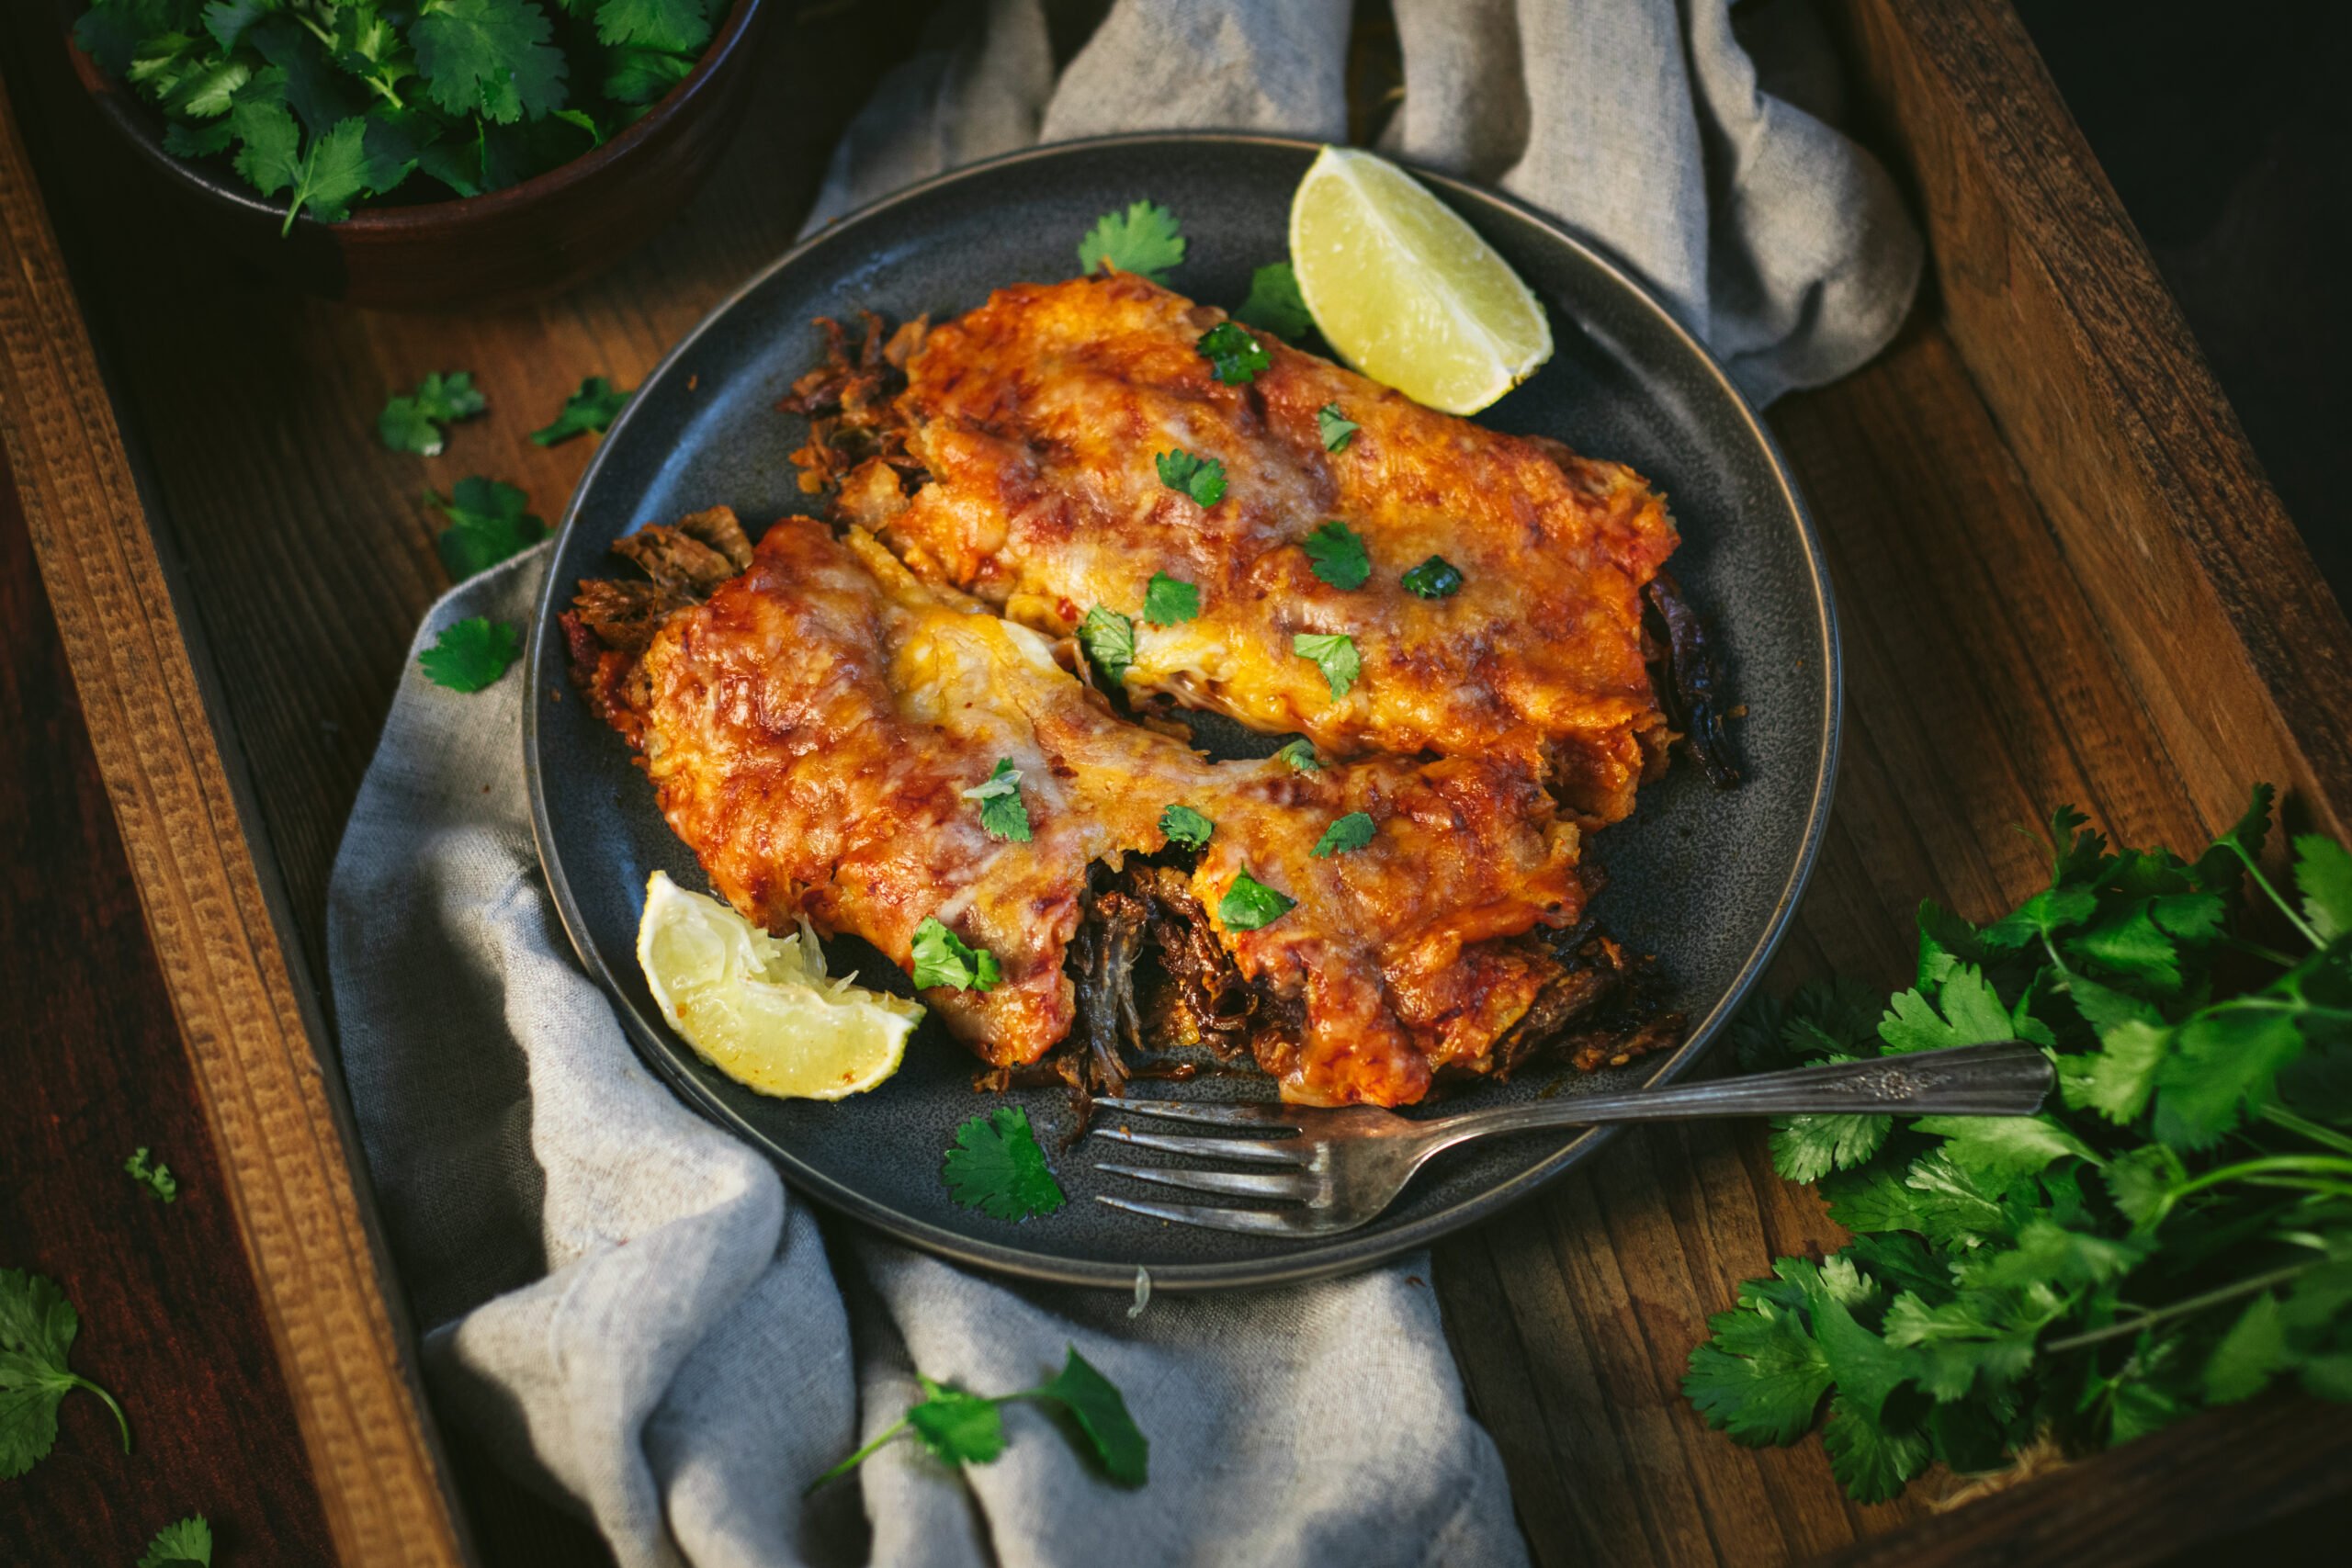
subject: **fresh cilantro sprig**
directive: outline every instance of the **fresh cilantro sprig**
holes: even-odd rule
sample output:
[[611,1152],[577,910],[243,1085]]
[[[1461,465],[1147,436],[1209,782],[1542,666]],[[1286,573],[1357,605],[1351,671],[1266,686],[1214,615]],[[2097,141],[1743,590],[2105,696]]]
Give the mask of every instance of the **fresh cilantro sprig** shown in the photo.
[[1345,696],[1361,674],[1361,659],[1351,636],[1345,634],[1294,634],[1292,644],[1294,654],[1316,663],[1324,674],[1330,695],[1335,700]]
[[1295,907],[1295,899],[1259,881],[1246,868],[1239,872],[1221,900],[1217,918],[1231,930],[1257,931],[1272,923]]
[[1079,243],[1078,252],[1081,274],[1092,274],[1106,265],[1165,285],[1168,273],[1183,261],[1187,245],[1176,219],[1170,210],[1147,199],[1133,203],[1123,212],[1104,213]]
[[1159,822],[1163,834],[1173,843],[1196,850],[1205,847],[1215,832],[1215,821],[1193,807],[1179,803],[1165,807]]
[[436,549],[453,581],[461,581],[524,550],[546,537],[549,530],[542,519],[528,512],[528,495],[518,487],[473,475],[456,482],[448,498],[427,490],[425,502],[442,513],[450,525],[436,536]]
[[903,1432],[910,1432],[941,1462],[951,1465],[992,1463],[1005,1450],[1001,1406],[1023,1401],[1056,1407],[1070,1418],[1104,1474],[1118,1486],[1141,1487],[1148,1480],[1148,1441],[1134,1421],[1121,1393],[1070,1345],[1062,1371],[1041,1385],[1012,1393],[987,1398],[919,1376],[925,1398],[867,1443],[809,1483],[808,1493],[850,1472]]
[[1197,585],[1162,572],[1156,572],[1148,583],[1142,616],[1147,623],[1163,626],[1180,625],[1196,619],[1200,613],[1200,593]]
[[1451,596],[1461,589],[1464,580],[1461,570],[1440,556],[1432,555],[1419,564],[1401,574],[1400,582],[1409,592],[1424,600],[1435,600]]
[[1274,758],[1283,761],[1295,772],[1303,773],[1322,771],[1323,764],[1316,753],[1311,742],[1302,738],[1286,743],[1272,754]]
[[494,683],[522,653],[517,629],[507,623],[492,621],[484,617],[469,617],[452,623],[440,633],[434,646],[419,654],[418,661],[428,680],[447,689],[467,694],[477,693]]
[[140,1183],[148,1195],[167,1204],[176,1201],[178,1184],[169,1167],[162,1161],[151,1161],[149,1146],[140,1146],[124,1161],[123,1169]]
[[927,917],[918,925],[911,940],[913,984],[919,988],[938,986],[987,992],[1001,982],[1001,964],[989,949],[970,947],[935,917]]
[[1246,385],[1271,367],[1271,358],[1263,346],[1238,323],[1228,320],[1209,329],[1196,340],[1196,351],[1209,362],[1214,378],[1226,385]]
[[553,422],[530,434],[532,442],[542,446],[551,446],[585,434],[601,434],[606,430],[626,406],[632,393],[614,388],[606,378],[598,376],[583,378],[578,389],[568,398]]
[[1375,833],[1375,824],[1369,815],[1360,811],[1346,814],[1332,821],[1309,852],[1312,858],[1326,858],[1360,850],[1370,844]]
[[1186,495],[1204,508],[1216,506],[1223,497],[1226,490],[1226,471],[1221,460],[1202,457],[1181,449],[1155,455],[1155,466],[1163,486]]
[[209,1525],[204,1516],[195,1515],[166,1526],[156,1533],[137,1563],[137,1568],[173,1568],[179,1564],[196,1564],[199,1568],[211,1568],[213,1541]]
[[391,396],[379,418],[378,427],[380,440],[390,449],[428,457],[439,455],[445,448],[447,425],[480,415],[486,408],[486,399],[474,386],[470,372],[428,373],[412,394]]
[[1053,1213],[1062,1207],[1067,1198],[1053,1176],[1023,1109],[1008,1105],[970,1119],[960,1125],[943,1164],[943,1177],[955,1201],[1001,1220],[1016,1221]]
[[0,1481],[21,1476],[50,1453],[57,1438],[57,1409],[67,1393],[85,1389],[103,1400],[117,1420],[126,1453],[131,1447],[126,1416],[109,1392],[71,1371],[67,1358],[79,1326],[78,1314],[55,1282],[47,1277],[16,1269],[0,1269]]
[[1314,320],[1303,298],[1292,265],[1286,259],[1254,269],[1250,288],[1243,304],[1234,313],[1236,319],[1294,344],[1302,341],[1314,327]]
[[1331,402],[1321,406],[1317,411],[1318,433],[1327,450],[1335,453],[1344,450],[1361,426],[1344,416],[1338,402]]
[[1079,629],[1079,639],[1091,663],[1105,681],[1114,686],[1119,685],[1136,657],[1133,621],[1127,616],[1097,604],[1089,610]]
[[[2292,902],[2260,869],[2272,798],[2266,785],[2240,823],[2192,863],[2162,851],[2112,850],[2070,809],[2054,815],[2052,884],[2010,913],[1980,928],[1929,903],[1920,909],[1917,984],[1888,999],[1851,982],[1818,983],[1749,1009],[1736,1032],[1744,1066],[1763,1068],[2014,1038],[2041,1045],[2059,1068],[2059,1103],[2035,1117],[1801,1116],[1775,1122],[1771,1156],[1783,1176],[1815,1182],[1854,1239],[1825,1260],[1779,1259],[1772,1278],[1749,1281],[1691,1356],[1684,1391],[1709,1421],[1745,1443],[1792,1443],[1820,1420],[1832,1468],[1858,1499],[1887,1498],[1930,1462],[1983,1472],[2044,1434],[2071,1452],[2098,1450],[2288,1380],[2320,1396],[2352,1401],[2352,856],[2323,836],[2296,840]],[[2283,947],[2266,940],[2266,918],[2292,933]]]
[[1020,793],[1021,772],[1014,767],[1010,758],[1000,758],[989,777],[978,785],[961,791],[961,797],[979,804],[982,829],[999,840],[1025,842],[1032,840],[1032,824]]
[[1333,519],[1319,525],[1306,536],[1301,546],[1308,557],[1315,575],[1326,583],[1344,591],[1357,590],[1370,578],[1371,561],[1363,537],[1342,522]]

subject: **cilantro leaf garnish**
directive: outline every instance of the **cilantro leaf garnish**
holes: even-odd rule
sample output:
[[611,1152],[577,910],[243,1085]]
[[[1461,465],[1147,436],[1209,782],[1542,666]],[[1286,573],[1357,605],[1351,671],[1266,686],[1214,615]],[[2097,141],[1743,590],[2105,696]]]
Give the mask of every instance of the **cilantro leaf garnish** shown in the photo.
[[1209,361],[1214,378],[1225,385],[1246,385],[1271,367],[1271,358],[1262,345],[1239,324],[1228,320],[1211,328],[1197,340],[1196,347],[1201,355]]
[[1132,203],[1124,212],[1104,213],[1078,245],[1081,274],[1091,274],[1106,265],[1164,285],[1168,272],[1184,260],[1186,243],[1171,212],[1148,199]]
[[521,654],[521,643],[514,626],[482,617],[469,617],[452,623],[440,633],[434,647],[420,652],[417,660],[427,678],[435,683],[459,693],[476,693],[495,682]]
[[1009,758],[1000,758],[989,777],[981,784],[961,791],[961,797],[979,803],[982,829],[1000,840],[1026,842],[1032,840],[1032,824],[1019,792],[1021,773]]
[[1246,868],[1239,872],[1221,900],[1217,912],[1219,920],[1235,931],[1257,931],[1272,922],[1295,907],[1296,900],[1260,882]]
[[149,1195],[167,1204],[175,1201],[178,1192],[178,1184],[169,1167],[162,1161],[150,1161],[150,1149],[143,1145],[137,1148],[124,1162],[123,1169],[142,1186]]
[[551,23],[539,6],[526,0],[433,0],[421,9],[410,33],[418,68],[433,103],[454,116],[480,116],[501,125],[539,117],[562,107],[569,66],[561,51],[550,42]]
[[156,1533],[137,1563],[137,1568],[173,1568],[178,1564],[196,1564],[199,1568],[211,1568],[213,1541],[208,1520],[198,1514],[170,1524]]
[[1337,401],[1321,406],[1317,412],[1320,436],[1327,450],[1334,453],[1344,450],[1361,426],[1344,417]]
[[595,14],[599,41],[613,46],[630,45],[685,53],[697,52],[709,39],[711,29],[706,13],[706,0],[603,0]]
[[437,456],[444,450],[447,425],[481,414],[487,405],[483,395],[474,388],[471,372],[428,373],[412,394],[391,396],[379,418],[379,434],[386,447],[422,456]]
[[935,1458],[946,1464],[986,1464],[999,1458],[1005,1446],[1001,1407],[1016,1400],[1058,1406],[1084,1438],[1106,1477],[1120,1486],[1139,1487],[1148,1481],[1148,1442],[1134,1421],[1121,1393],[1070,1345],[1061,1371],[1037,1387],[1002,1395],[984,1397],[918,1374],[924,1398],[875,1438],[809,1483],[808,1493],[850,1472],[902,1432],[910,1431]]
[[1294,653],[1316,663],[1324,674],[1331,697],[1336,700],[1345,696],[1361,673],[1361,660],[1351,637],[1346,634],[1294,634],[1292,644]]
[[1196,585],[1172,577],[1164,572],[1156,572],[1148,584],[1142,616],[1146,622],[1159,626],[1173,626],[1194,620],[1200,613],[1200,594]]
[[1402,574],[1400,581],[1408,591],[1423,599],[1433,600],[1448,597],[1459,591],[1464,581],[1461,571],[1440,556],[1432,555],[1421,563]]
[[1234,313],[1236,319],[1294,344],[1299,342],[1313,329],[1314,321],[1300,291],[1293,267],[1286,259],[1255,268],[1248,298]]
[[131,1446],[126,1418],[110,1393],[69,1370],[67,1354],[79,1328],[78,1315],[53,1280],[17,1269],[0,1269],[0,1481],[20,1476],[51,1451],[57,1434],[56,1411],[65,1395],[76,1388],[94,1393],[114,1413],[126,1453]]
[[1159,820],[1160,829],[1171,842],[1197,850],[1208,844],[1215,829],[1215,824],[1209,818],[1193,807],[1181,804],[1172,804],[1165,807]]
[[913,983],[919,989],[937,986],[987,992],[1001,982],[1001,964],[989,950],[969,946],[934,917],[927,917],[916,929],[911,942]]
[[[1776,1121],[1770,1149],[1781,1175],[1815,1182],[1852,1239],[1825,1260],[1778,1259],[1772,1279],[1749,1281],[1691,1356],[1684,1390],[1707,1420],[1745,1442],[1792,1443],[1820,1420],[1832,1471],[1862,1501],[1887,1498],[1929,1464],[1987,1472],[2033,1439],[2095,1450],[2288,1379],[2322,1396],[2352,1400],[2352,857],[2321,836],[2294,842],[2295,903],[2260,864],[2272,795],[2262,787],[2246,817],[2194,862],[2161,850],[2114,849],[2069,807],[2052,814],[2050,886],[1983,927],[1928,904],[1918,914],[1917,984],[1884,999],[1850,982],[1801,987],[1788,1000],[1754,1003],[1736,1026],[1743,1066],[1765,1068],[2013,1038],[2034,1041],[2056,1060],[2057,1102],[2030,1117],[1807,1115]],[[2263,904],[2301,940],[2272,947],[2245,907]]]
[[1203,458],[1182,449],[1155,455],[1155,465],[1163,486],[1187,495],[1204,508],[1216,505],[1226,491],[1226,471],[1221,460]]
[[1320,772],[1324,765],[1317,755],[1311,743],[1303,738],[1286,743],[1272,754],[1275,759],[1284,761],[1296,773]]
[[436,548],[453,581],[460,581],[520,552],[544,538],[549,531],[543,520],[527,511],[528,495],[517,487],[474,475],[458,481],[447,499],[428,490],[424,501],[443,513],[450,524],[436,538]]
[[1066,1197],[1050,1171],[1023,1108],[1005,1106],[967,1120],[957,1128],[955,1145],[946,1154],[942,1171],[952,1198],[964,1207],[976,1208],[993,1218],[1011,1222],[1050,1213],[1062,1207]]
[[1312,858],[1325,858],[1363,849],[1372,841],[1376,829],[1373,818],[1363,811],[1347,813],[1331,822],[1309,852]]
[[1369,556],[1362,536],[1342,522],[1334,519],[1321,525],[1306,536],[1302,546],[1309,558],[1316,577],[1334,587],[1349,592],[1362,587],[1372,572]]
[[584,378],[576,391],[568,398],[553,423],[531,434],[531,440],[540,446],[551,446],[584,434],[605,432],[633,394],[615,389],[607,378],[600,376]]
[[1133,622],[1129,617],[1098,604],[1089,610],[1079,629],[1080,641],[1098,672],[1114,686],[1119,684],[1135,660],[1136,649]]

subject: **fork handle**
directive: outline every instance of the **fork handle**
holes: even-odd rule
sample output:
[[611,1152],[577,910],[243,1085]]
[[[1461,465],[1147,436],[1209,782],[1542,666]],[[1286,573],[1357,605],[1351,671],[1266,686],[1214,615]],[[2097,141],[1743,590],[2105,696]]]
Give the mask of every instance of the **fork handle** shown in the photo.
[[2039,1110],[2054,1080],[2054,1069],[2040,1048],[2025,1042],[2007,1042],[1884,1056],[1626,1093],[1567,1096],[1470,1111],[1424,1124],[1445,1146],[1488,1134],[1605,1123],[1710,1117],[1813,1113],[2028,1115]]

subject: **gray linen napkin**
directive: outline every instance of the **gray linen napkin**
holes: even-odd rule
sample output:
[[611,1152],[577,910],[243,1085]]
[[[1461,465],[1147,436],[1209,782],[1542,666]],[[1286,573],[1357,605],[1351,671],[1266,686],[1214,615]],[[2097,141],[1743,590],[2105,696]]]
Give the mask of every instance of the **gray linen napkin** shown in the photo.
[[[520,769],[521,672],[469,697],[429,685],[411,663],[345,834],[330,891],[329,956],[346,1078],[400,1273],[425,1334],[425,1370],[437,1407],[523,1473],[583,1506],[626,1564],[763,1565],[871,1561],[878,1564],[1513,1564],[1526,1561],[1494,1445],[1466,1411],[1421,1259],[1295,1291],[1159,1300],[1131,1319],[1124,1298],[998,1284],[860,1234],[829,1253],[810,1213],[762,1159],[683,1107],[636,1059],[602,994],[577,966],[538,876]],[[1563,217],[1645,274],[1759,399],[1851,369],[1893,333],[1916,286],[1919,249],[1880,170],[1817,118],[1761,90],[1720,0],[1396,0],[1408,92],[1387,141],[1396,152],[1497,183]],[[994,0],[945,11],[933,47],[893,74],[845,138],[811,225],[918,176],[1036,140],[1150,127],[1252,128],[1339,136],[1349,0],[1120,0],[1056,83],[1041,0]],[[1036,1411],[1014,1406],[1001,1461],[956,1475],[902,1442],[808,1502],[804,1483],[912,1402],[915,1371],[991,1393],[1037,1382],[1073,1343],[1121,1387],[1152,1443],[1152,1484],[1125,1494],[1097,1479]],[[417,648],[469,615],[524,623],[547,560],[542,548],[459,586],[427,615]]]

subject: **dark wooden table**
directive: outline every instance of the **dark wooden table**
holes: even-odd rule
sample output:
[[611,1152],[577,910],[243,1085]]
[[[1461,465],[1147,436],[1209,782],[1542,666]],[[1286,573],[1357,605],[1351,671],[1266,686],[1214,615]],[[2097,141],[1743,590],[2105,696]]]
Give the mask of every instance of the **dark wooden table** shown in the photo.
[[[163,275],[136,205],[111,198],[50,39],[17,13],[1,23],[10,108],[31,154],[0,150],[0,425],[48,465],[0,487],[0,819],[10,881],[0,911],[0,1021],[14,1057],[0,1111],[0,1262],[57,1276],[84,1311],[76,1365],[124,1396],[140,1444],[126,1459],[94,1401],[69,1399],[58,1455],[0,1492],[0,1562],[129,1562],[159,1524],[198,1509],[220,1524],[224,1567],[328,1562],[332,1541],[376,1541],[415,1496],[368,1489],[438,1442],[482,1562],[594,1562],[594,1537],[488,1469],[456,1433],[402,1438],[400,1387],[321,1371],[320,1355],[357,1365],[401,1314],[309,1339],[321,1290],[366,1274],[288,1276],[333,1249],[277,1235],[272,1181],[332,1178],[334,1159],[290,1166],[287,1130],[333,1141],[332,1091],[286,1106],[267,1136],[223,1118],[251,1022],[213,988],[234,964],[190,959],[188,919],[243,911],[257,952],[283,943],[280,1041],[311,1030],[330,859],[420,610],[444,584],[417,491],[476,470],[521,483],[553,515],[588,453],[523,439],[583,374],[631,384],[712,302],[788,240],[840,122],[910,37],[920,3],[814,7],[777,33],[765,92],[734,152],[674,229],[606,278],[537,307],[485,317],[387,318],[282,296],[218,258],[187,255]],[[1891,982],[1910,964],[1909,909],[1925,894],[1982,916],[2035,886],[2041,852],[2011,829],[2067,798],[2135,841],[2191,842],[2229,813],[2252,773],[2298,787],[2297,810],[2332,828],[2352,776],[2341,731],[2301,733],[2281,715],[2345,714],[2352,637],[2324,594],[2241,592],[2240,579],[2295,584],[2310,567],[2003,5],[1835,6],[1881,141],[1931,218],[1939,288],[1896,344],[1858,376],[1772,412],[1830,548],[1851,666],[1850,726],[1833,836],[1775,982],[1831,969]],[[2283,1520],[2352,1491],[2352,1442],[2338,1414],[2290,1399],[2225,1413],[1938,1518],[1933,1481],[1875,1509],[1845,1501],[1815,1446],[1747,1451],[1701,1427],[1675,1387],[1702,1322],[1775,1255],[1838,1245],[1817,1200],[1773,1177],[1754,1131],[1659,1128],[1624,1138],[1595,1169],[1440,1249],[1434,1277],[1474,1401],[1500,1446],[1540,1562],[2150,1562],[2252,1526],[2274,1560],[2295,1561]],[[194,869],[160,808],[175,750],[106,641],[161,629],[185,640],[223,781],[209,829],[250,849],[254,885]],[[492,412],[425,464],[380,450],[371,423],[388,389],[462,367],[492,390]],[[136,480],[78,498],[55,420],[119,419]],[[106,373],[100,400],[40,310],[73,289]],[[148,1201],[118,1166],[144,1143],[181,1174],[179,1203]],[[134,616],[109,586],[145,549],[175,596]],[[336,1427],[329,1405],[389,1391],[385,1413]],[[2119,611],[2136,598],[2168,613],[2160,640]],[[29,533],[66,626],[61,640],[38,586]],[[405,1561],[449,1560],[422,1531],[396,1544]],[[62,643],[96,718],[75,714]]]

